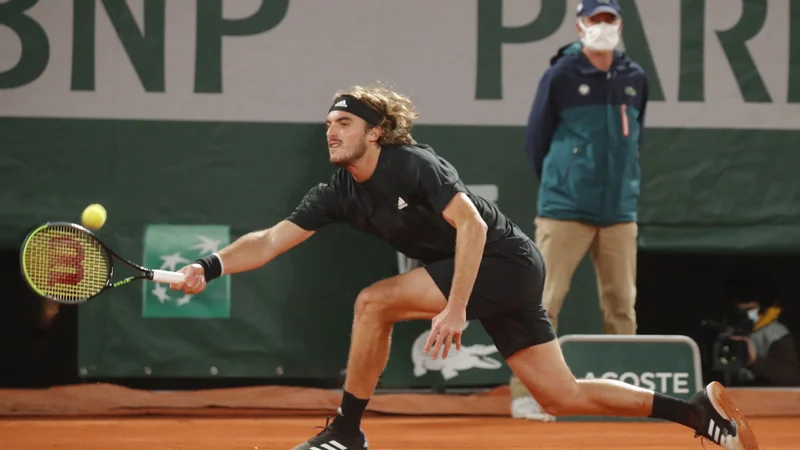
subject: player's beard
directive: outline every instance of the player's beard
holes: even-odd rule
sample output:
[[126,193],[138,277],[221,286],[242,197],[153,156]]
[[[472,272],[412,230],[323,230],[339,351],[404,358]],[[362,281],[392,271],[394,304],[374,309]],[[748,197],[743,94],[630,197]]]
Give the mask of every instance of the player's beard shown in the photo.
[[367,148],[366,135],[364,135],[356,144],[355,142],[353,149],[349,151],[340,147],[338,152],[331,156],[330,162],[338,166],[344,167],[352,165],[362,157],[363,157],[366,152]]

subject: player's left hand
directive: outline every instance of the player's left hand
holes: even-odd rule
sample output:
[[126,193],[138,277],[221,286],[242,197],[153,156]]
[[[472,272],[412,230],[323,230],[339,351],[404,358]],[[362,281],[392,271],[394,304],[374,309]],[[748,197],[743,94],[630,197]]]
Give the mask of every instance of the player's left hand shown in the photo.
[[437,359],[440,350],[444,347],[442,358],[446,359],[449,353],[453,340],[455,340],[457,350],[461,351],[461,339],[462,333],[466,326],[466,308],[451,307],[449,304],[440,314],[433,318],[432,323],[432,328],[426,343],[425,349],[425,353],[428,354],[434,344],[432,358]]

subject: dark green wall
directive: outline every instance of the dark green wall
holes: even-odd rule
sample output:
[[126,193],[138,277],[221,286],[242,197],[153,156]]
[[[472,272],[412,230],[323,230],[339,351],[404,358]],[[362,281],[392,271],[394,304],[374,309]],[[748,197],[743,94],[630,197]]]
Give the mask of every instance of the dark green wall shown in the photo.
[[[95,201],[106,205],[110,219],[98,235],[134,262],[141,259],[144,228],[149,223],[186,224],[229,223],[233,239],[251,230],[269,226],[288,215],[310,186],[326,179],[333,169],[326,158],[322,125],[34,119],[0,119],[0,141],[4,142],[0,165],[0,243],[7,249],[17,248],[27,229],[47,220],[77,220],[84,206]],[[209,366],[218,366],[220,375],[239,376],[279,373],[286,377],[335,377],[345,366],[353,301],[361,287],[396,272],[395,252],[374,239],[334,225],[263,269],[234,277],[231,319],[215,321],[192,319],[142,319],[141,288],[122,289],[79,307],[79,364],[88,376],[141,376],[145,365],[156,373],[182,376],[208,374]],[[800,183],[791,171],[800,163],[791,145],[798,132],[649,129],[642,153],[641,250],[694,251],[796,252],[800,245],[800,205],[797,201]],[[455,163],[467,184],[497,184],[500,208],[527,233],[532,236],[537,183],[522,152],[522,127],[419,126],[415,136]],[[587,257],[577,272],[563,313],[561,333],[601,331],[593,270]]]

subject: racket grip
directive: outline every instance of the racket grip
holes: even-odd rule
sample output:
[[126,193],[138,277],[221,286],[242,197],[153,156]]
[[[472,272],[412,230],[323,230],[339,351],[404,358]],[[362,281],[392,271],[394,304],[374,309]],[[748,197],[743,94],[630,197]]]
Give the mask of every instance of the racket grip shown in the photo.
[[171,284],[183,282],[185,280],[185,276],[183,273],[170,271],[158,270],[157,269],[152,271],[153,272],[153,276],[152,280],[155,282],[164,283],[169,283]]

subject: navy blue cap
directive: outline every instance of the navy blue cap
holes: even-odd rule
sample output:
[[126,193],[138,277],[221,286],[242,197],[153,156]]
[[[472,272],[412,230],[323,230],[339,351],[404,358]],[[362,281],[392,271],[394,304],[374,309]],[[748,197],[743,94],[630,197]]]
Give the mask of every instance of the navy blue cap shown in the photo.
[[613,14],[619,18],[621,15],[621,8],[617,0],[582,0],[579,4],[577,10],[577,16],[587,16],[589,17],[604,12]]

